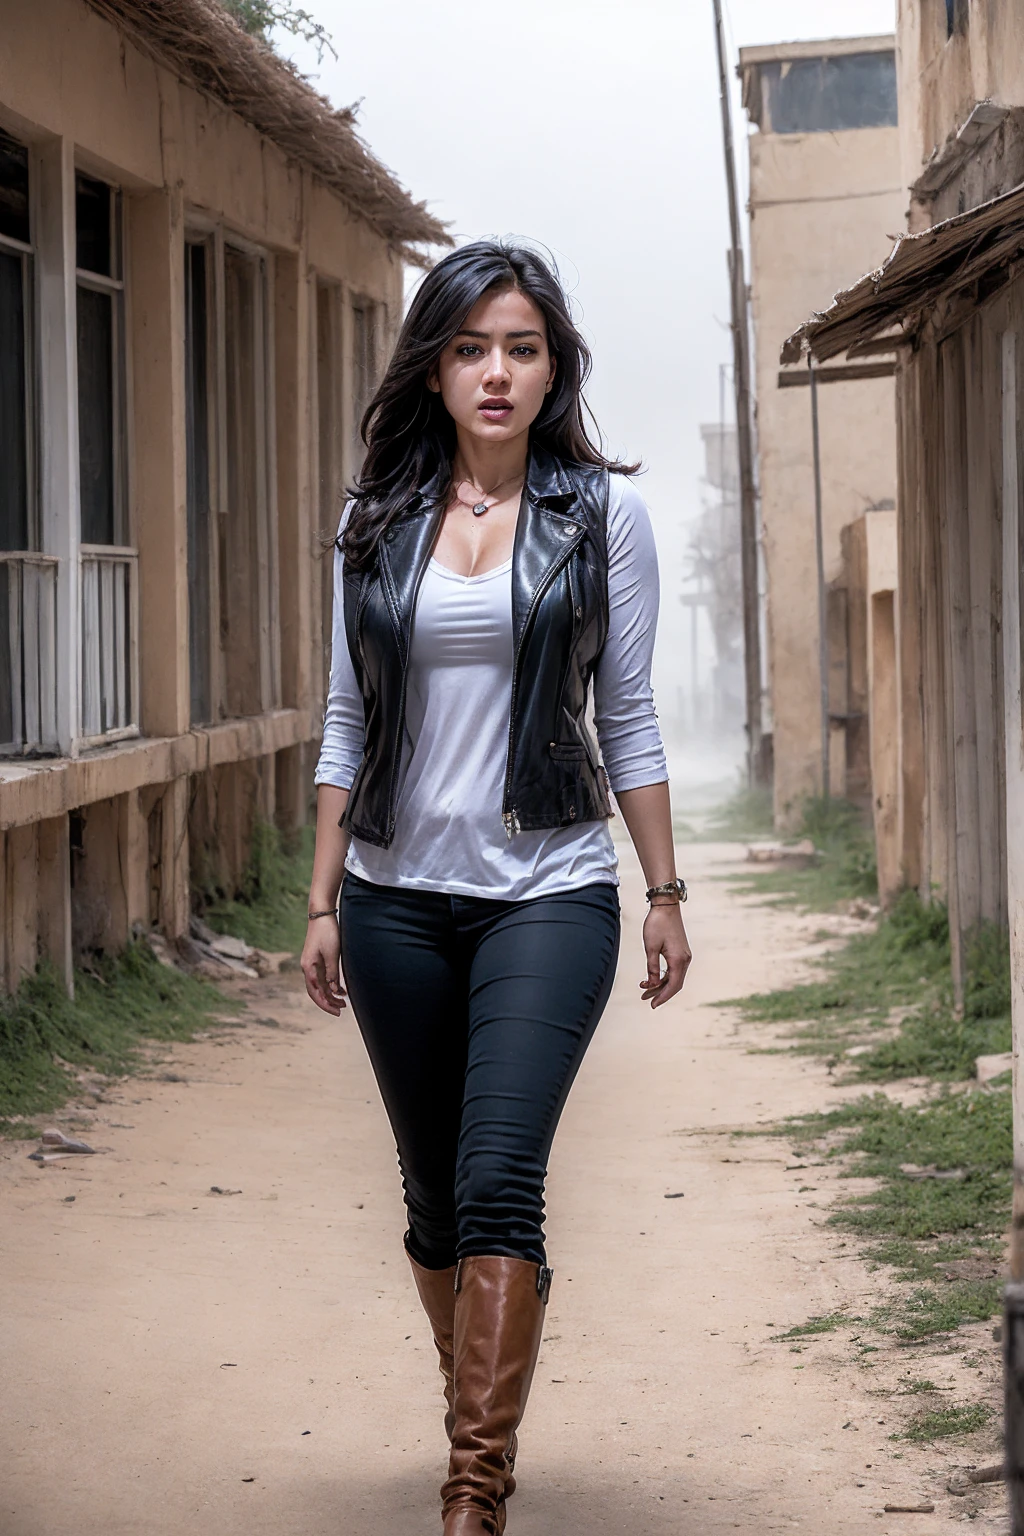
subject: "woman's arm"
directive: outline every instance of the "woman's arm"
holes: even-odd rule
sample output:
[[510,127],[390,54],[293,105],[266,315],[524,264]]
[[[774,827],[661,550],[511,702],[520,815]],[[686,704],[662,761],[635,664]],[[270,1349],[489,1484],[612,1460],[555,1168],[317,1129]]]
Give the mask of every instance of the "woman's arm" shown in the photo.
[[[664,884],[676,878],[673,832],[668,782],[664,782],[619,792],[617,803],[639,858],[648,888]],[[644,1001],[651,1000],[652,1009],[659,1006],[681,991],[691,957],[678,899],[671,896],[654,896],[643,929],[643,937],[648,969],[647,977],[640,984]],[[662,956],[667,965],[663,976],[661,970]]]
[[[595,716],[599,741],[613,791],[641,863],[648,888],[676,878],[667,767],[653,702],[651,672],[659,599],[657,553],[649,515],[642,497],[630,482],[615,477],[609,506],[608,547],[609,630],[595,679]],[[657,1007],[679,992],[691,959],[678,903],[673,897],[655,897],[643,927],[648,976],[642,984],[644,998]],[[668,967],[661,976],[662,956]]]
[[337,1016],[346,1005],[340,972],[340,941],[339,924],[333,914],[337,908],[348,845],[348,833],[338,825],[347,805],[349,790],[324,783],[318,787],[316,841],[308,911],[330,914],[309,920],[300,962],[309,996],[322,1010]]
[[[332,912],[337,909],[349,838],[340,825],[363,751],[364,723],[361,693],[350,655],[344,623],[343,557],[337,549],[334,558],[334,592],[331,670],[322,746],[315,777],[318,788],[316,843],[308,912]],[[310,920],[301,959],[308,995],[323,1010],[336,1016],[345,1005],[340,973],[340,941],[338,925],[333,916]],[[338,533],[344,529],[349,509],[345,510]]]

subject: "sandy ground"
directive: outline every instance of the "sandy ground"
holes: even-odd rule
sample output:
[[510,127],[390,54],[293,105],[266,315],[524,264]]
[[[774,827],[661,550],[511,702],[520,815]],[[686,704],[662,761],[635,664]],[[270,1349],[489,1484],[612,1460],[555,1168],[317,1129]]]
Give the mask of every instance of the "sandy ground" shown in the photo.
[[[86,1125],[102,1156],[40,1169],[17,1143],[0,1152],[2,1428],[0,1432],[0,1531],[5,1536],[418,1536],[439,1531],[436,1497],[444,1463],[438,1374],[401,1250],[402,1216],[393,1146],[354,1025],[317,1014],[294,973],[247,986],[245,1026],[161,1054],[147,1077],[116,1084],[93,1106],[58,1123]],[[846,1333],[790,1346],[772,1336],[814,1315],[871,1305],[879,1282],[822,1222],[835,1182],[830,1169],[798,1170],[786,1142],[728,1134],[836,1100],[822,1065],[787,1055],[751,1055],[733,1014],[710,1003],[798,978],[820,922],[741,901],[722,881],[739,850],[703,845],[679,850],[693,893],[686,913],[696,957],[684,1004],[652,1014],[639,1004],[641,888],[636,869],[624,855],[624,951],[615,994],[564,1116],[549,1182],[549,1249],[556,1274],[540,1367],[521,1441],[521,1489],[510,1509],[509,1536],[699,1536],[720,1532],[935,1533],[968,1518],[986,1530],[1005,1530],[999,1490],[958,1500],[945,1491],[954,1464],[996,1459],[994,1438],[941,1449],[890,1441],[919,1400],[892,1395],[904,1381],[927,1375],[964,1402],[995,1391],[997,1349],[986,1324],[948,1344],[859,1355]],[[934,1500],[934,1514],[883,1514],[884,1504]]]

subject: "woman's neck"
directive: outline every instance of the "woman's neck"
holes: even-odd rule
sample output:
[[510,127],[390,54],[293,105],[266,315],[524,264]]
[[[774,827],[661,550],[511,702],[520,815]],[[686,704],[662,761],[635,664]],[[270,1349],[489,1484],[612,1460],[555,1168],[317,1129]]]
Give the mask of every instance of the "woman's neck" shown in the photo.
[[524,433],[510,441],[496,444],[485,443],[467,434],[460,433],[453,465],[454,479],[468,479],[481,491],[525,476],[528,453],[528,434]]

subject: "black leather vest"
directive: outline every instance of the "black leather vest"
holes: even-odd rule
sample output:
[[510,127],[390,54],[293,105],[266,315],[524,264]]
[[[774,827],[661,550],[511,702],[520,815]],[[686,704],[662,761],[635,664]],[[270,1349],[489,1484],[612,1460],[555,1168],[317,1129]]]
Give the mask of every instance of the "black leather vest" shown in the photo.
[[[512,587],[514,657],[509,736],[502,816],[508,837],[523,829],[557,828],[606,818],[612,815],[607,780],[585,720],[590,681],[608,634],[607,543],[608,471],[561,463],[536,445],[531,452],[513,550]],[[440,530],[443,508],[427,485],[411,499],[409,507],[388,527],[372,564],[360,571],[345,565],[344,606],[347,639],[364,700],[365,748],[342,822],[357,838],[386,849],[394,838],[405,724],[406,688],[413,620],[420,584]]]

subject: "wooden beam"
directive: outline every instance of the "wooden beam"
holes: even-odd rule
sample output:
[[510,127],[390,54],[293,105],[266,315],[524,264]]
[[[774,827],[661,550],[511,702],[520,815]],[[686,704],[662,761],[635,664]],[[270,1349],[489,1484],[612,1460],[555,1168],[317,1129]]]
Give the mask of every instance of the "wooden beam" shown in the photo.
[[[845,383],[871,379],[893,377],[896,372],[896,361],[890,358],[873,362],[815,366],[815,381],[818,386],[833,383]],[[779,370],[778,385],[779,389],[801,387],[808,387],[810,383],[810,371],[803,367]]]

